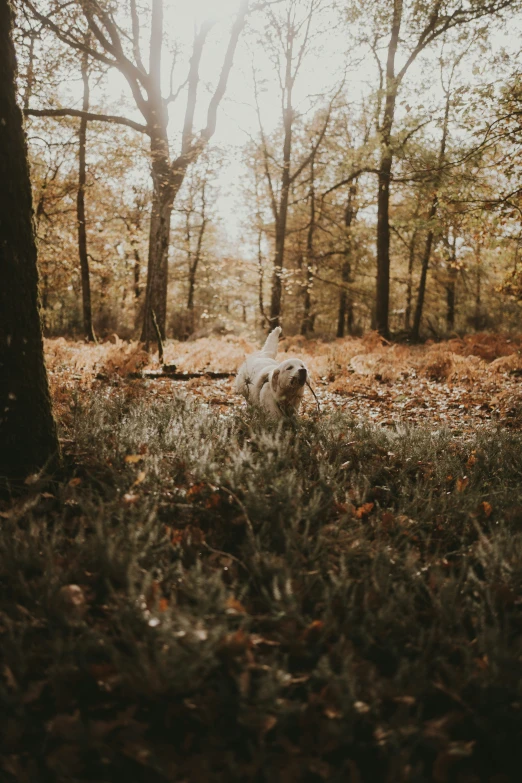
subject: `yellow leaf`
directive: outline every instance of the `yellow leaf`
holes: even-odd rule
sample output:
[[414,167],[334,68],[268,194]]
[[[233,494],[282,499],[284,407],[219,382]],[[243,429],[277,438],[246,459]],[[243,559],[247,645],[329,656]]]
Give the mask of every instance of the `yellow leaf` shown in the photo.
[[132,486],[134,487],[140,484],[145,480],[146,476],[146,472],[144,471],[140,471],[137,476]]
[[134,464],[139,462],[143,460],[143,455],[139,454],[131,454],[125,456],[125,462],[128,464]]

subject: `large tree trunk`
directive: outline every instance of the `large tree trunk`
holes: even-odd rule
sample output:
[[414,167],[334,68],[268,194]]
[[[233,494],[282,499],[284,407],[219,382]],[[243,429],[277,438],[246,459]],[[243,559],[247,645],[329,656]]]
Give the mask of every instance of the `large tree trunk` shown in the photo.
[[143,327],[141,340],[147,344],[154,338],[155,332],[153,321],[153,312],[156,319],[162,339],[165,339],[166,325],[168,279],[168,259],[170,239],[170,226],[174,200],[174,196],[168,188],[160,191],[155,187],[153,193],[149,240],[148,268]]
[[141,339],[147,346],[158,330],[160,334],[159,342],[165,339],[168,283],[168,259],[170,239],[170,228],[174,199],[182,183],[182,177],[177,188],[173,186],[173,175],[170,160],[169,140],[167,131],[168,119],[165,105],[162,98],[161,84],[162,42],[164,21],[162,0],[153,0],[151,21],[148,98],[151,163],[153,191],[149,239],[147,280]]
[[[87,245],[85,200],[86,178],[86,153],[87,119],[83,116],[80,121],[79,138],[79,173],[77,201],[78,246],[81,275],[84,338],[88,341],[95,342],[96,340],[93,328],[90,280],[90,274]],[[88,66],[88,56],[85,52],[82,57],[82,64],[81,69],[83,84],[83,111],[89,111],[89,100],[90,96]]]
[[55,423],[53,418],[43,352],[43,343],[38,304],[37,256],[32,217],[32,198],[22,117],[15,98],[16,59],[11,35],[12,23],[10,3],[6,0],[0,0],[0,183],[0,324],[0,477],[23,479],[30,472],[57,463],[59,448]]
[[386,98],[382,125],[380,129],[381,141],[381,156],[378,174],[378,186],[377,247],[377,266],[375,320],[377,330],[385,338],[389,338],[389,302],[390,280],[390,236],[389,213],[390,185],[393,156],[391,145],[391,133],[393,125],[398,84],[395,74],[395,60],[399,39],[403,8],[402,0],[394,0],[394,5],[391,34],[388,49],[386,75]]

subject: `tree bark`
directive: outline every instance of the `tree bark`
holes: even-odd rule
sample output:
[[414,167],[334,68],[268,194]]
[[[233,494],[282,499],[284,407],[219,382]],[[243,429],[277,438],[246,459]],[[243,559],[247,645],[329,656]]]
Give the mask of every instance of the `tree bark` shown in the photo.
[[165,340],[168,281],[168,257],[169,251],[171,218],[175,194],[167,185],[157,187],[155,182],[153,192],[149,238],[148,269],[145,299],[145,309],[141,339],[147,346],[155,334],[152,312],[156,317],[161,338]]
[[22,479],[32,471],[54,466],[60,456],[55,422],[53,418],[44,360],[42,332],[39,313],[37,259],[32,210],[32,197],[22,116],[15,97],[16,62],[12,36],[12,16],[9,0],[0,0],[0,181],[3,185],[0,189],[0,478]]
[[[85,199],[86,181],[86,155],[87,119],[83,116],[80,121],[79,136],[79,170],[77,202],[78,248],[79,254],[82,291],[82,304],[84,336],[87,342],[96,342],[92,320],[92,309],[89,262],[87,244]],[[90,96],[88,65],[88,55],[84,52],[82,58],[81,72],[83,84],[83,111],[88,112]]]

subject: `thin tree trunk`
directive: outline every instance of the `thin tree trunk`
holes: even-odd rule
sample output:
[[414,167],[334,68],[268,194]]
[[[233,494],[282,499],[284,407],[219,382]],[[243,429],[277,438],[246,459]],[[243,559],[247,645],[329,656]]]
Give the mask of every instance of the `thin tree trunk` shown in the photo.
[[475,297],[475,303],[474,326],[476,331],[480,330],[482,326],[482,304],[481,300],[482,290],[482,274],[481,251],[480,243],[477,243],[476,250],[476,274]]
[[303,315],[300,333],[306,337],[313,331],[314,318],[311,311],[311,289],[313,281],[312,265],[314,258],[314,237],[316,225],[315,182],[315,156],[313,153],[310,160],[310,188],[309,192],[310,204],[310,216],[307,237],[305,263],[305,282],[303,302]]
[[452,273],[446,287],[446,323],[448,332],[454,331],[455,325],[455,316],[456,294],[456,275]]
[[393,156],[391,145],[391,131],[393,126],[398,83],[395,74],[395,59],[397,51],[402,18],[403,6],[402,0],[394,0],[392,26],[387,58],[386,77],[386,95],[383,122],[380,130],[381,140],[381,156],[378,177],[378,186],[377,247],[377,267],[375,321],[377,330],[385,338],[389,338],[389,303],[390,281],[390,236],[389,213],[390,185]]
[[454,331],[455,325],[456,303],[456,288],[457,272],[456,249],[456,235],[450,245],[448,237],[448,244],[451,249],[451,253],[448,266],[448,275],[446,283],[446,325],[448,333]]
[[134,258],[133,271],[133,283],[134,295],[136,302],[139,302],[142,290],[140,282],[141,274],[141,260],[139,252],[137,246],[133,246],[133,254]]
[[293,123],[294,116],[292,102],[293,79],[292,74],[293,42],[293,34],[290,32],[287,44],[285,81],[286,101],[283,120],[284,128],[283,155],[283,165],[279,205],[275,222],[275,253],[272,280],[270,315],[270,325],[272,329],[280,325],[282,294],[282,275],[283,271],[288,210],[291,178],[290,172],[292,145]]
[[0,206],[0,478],[23,479],[32,471],[55,465],[59,458],[59,447],[55,422],[53,418],[47,377],[45,368],[41,324],[39,314],[37,256],[32,215],[32,197],[22,116],[16,102],[16,62],[12,34],[12,15],[9,0],[0,0],[0,116],[3,120],[0,124]]
[[[202,206],[200,215],[201,219],[201,223],[199,228],[194,256],[191,259],[190,252],[190,244],[189,246],[189,286],[187,308],[191,314],[192,328],[194,328],[193,318],[194,302],[194,298],[196,282],[197,270],[201,259],[203,242],[207,223],[206,214],[205,182],[203,183],[201,201]],[[188,238],[190,243],[190,233]]]
[[415,259],[415,254],[417,235],[417,229],[415,229],[412,234],[409,247],[408,268],[408,272],[406,296],[405,321],[404,326],[406,331],[410,331],[411,321],[411,317],[413,294],[413,270]]
[[428,218],[428,224],[429,228],[427,236],[422,260],[421,271],[416,307],[412,332],[412,340],[418,340],[420,335],[420,328],[424,303],[427,277],[434,237],[434,230],[433,223],[436,217],[438,208],[438,189],[440,185],[441,174],[441,170],[444,163],[447,140],[449,118],[450,102],[450,92],[448,88],[446,95],[446,100],[442,134],[438,160],[437,171],[434,184],[435,189]]
[[[83,116],[80,121],[79,136],[79,169],[77,203],[78,247],[81,273],[83,321],[84,337],[89,342],[95,342],[96,340],[93,328],[89,262],[87,246],[85,199],[86,181],[86,151],[87,121]],[[83,84],[83,111],[87,112],[89,108],[90,91],[89,87],[88,56],[85,52],[82,57],[81,71]]]
[[261,244],[262,238],[262,228],[260,228],[258,232],[258,300],[260,315],[262,320],[261,324],[263,328],[269,323],[269,319],[267,318],[264,306],[264,270],[262,248]]
[[[427,276],[434,236],[434,229],[430,226],[426,239],[421,265],[421,273],[413,324],[411,335],[412,339],[416,341],[420,339],[420,327],[422,316],[425,295]],[[438,198],[436,193],[433,198],[428,217],[428,225],[432,225],[437,213]]]
[[341,280],[345,287],[341,288],[339,299],[337,334],[338,339],[344,337],[346,326],[349,334],[353,334],[353,302],[346,286],[351,282],[353,243],[351,231],[352,231],[352,225],[357,213],[357,209],[355,205],[355,199],[357,192],[357,180],[350,186],[344,218],[346,233],[343,263],[341,269]]

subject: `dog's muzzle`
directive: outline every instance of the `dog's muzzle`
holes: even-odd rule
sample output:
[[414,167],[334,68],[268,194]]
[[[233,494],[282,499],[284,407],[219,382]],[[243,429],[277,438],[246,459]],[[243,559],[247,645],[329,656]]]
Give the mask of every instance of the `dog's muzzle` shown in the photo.
[[307,370],[304,368],[300,368],[298,371],[298,376],[297,374],[298,380],[300,385],[304,385],[306,383],[307,377]]

